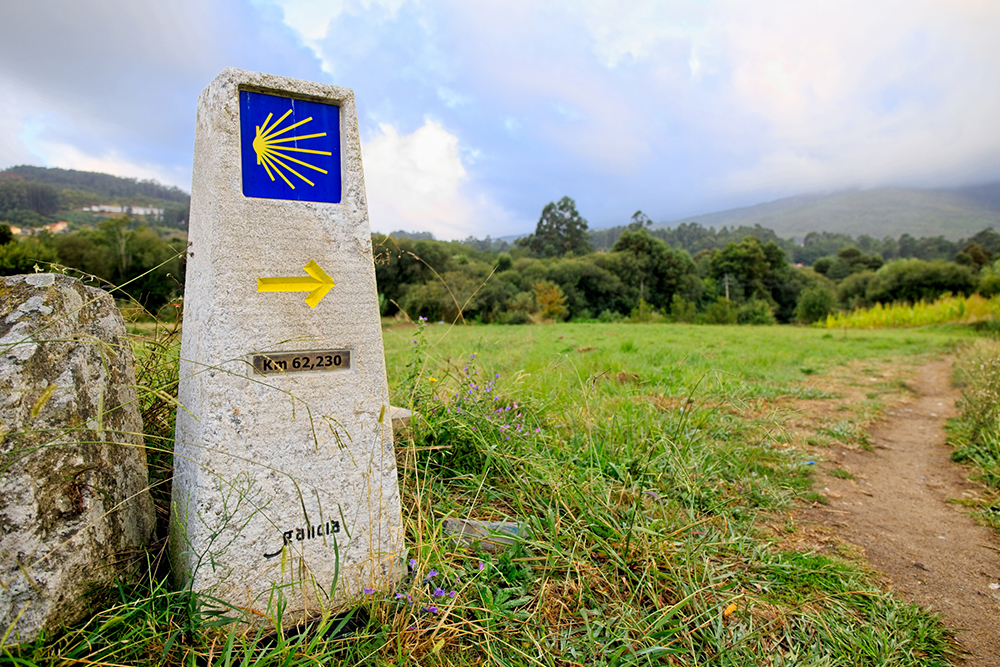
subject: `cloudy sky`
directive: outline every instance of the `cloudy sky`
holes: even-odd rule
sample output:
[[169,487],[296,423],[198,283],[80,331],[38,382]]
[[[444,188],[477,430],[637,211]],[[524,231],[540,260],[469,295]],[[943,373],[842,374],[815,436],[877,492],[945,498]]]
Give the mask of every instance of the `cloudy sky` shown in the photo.
[[1000,3],[993,0],[780,0],[557,1],[495,0],[34,0],[0,5],[0,168],[29,163],[155,179],[189,190],[196,98],[201,89],[224,67],[230,66],[351,87],[356,92],[372,229],[430,231],[443,239],[530,232],[544,203],[571,195],[593,228],[625,223],[638,208],[659,222],[807,192],[886,186],[944,186],[1000,179]]

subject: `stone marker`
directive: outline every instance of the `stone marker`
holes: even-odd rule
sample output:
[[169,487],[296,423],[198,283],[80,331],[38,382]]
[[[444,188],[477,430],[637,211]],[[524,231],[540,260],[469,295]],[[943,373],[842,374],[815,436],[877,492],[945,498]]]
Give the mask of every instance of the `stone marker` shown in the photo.
[[401,518],[381,332],[354,97],[348,89],[227,68],[201,94],[198,105],[189,237],[192,253],[187,264],[179,394],[172,494],[171,556],[183,584],[245,609],[274,614],[273,599],[284,598],[288,622],[371,588],[391,586],[398,576],[402,547]]
[[86,592],[96,584],[108,584],[133,553],[148,543],[155,523],[137,399],[133,356],[120,312],[109,294],[65,275],[39,274],[0,277],[0,539],[0,625],[9,643],[31,641],[43,627],[49,632],[84,619],[88,610]]

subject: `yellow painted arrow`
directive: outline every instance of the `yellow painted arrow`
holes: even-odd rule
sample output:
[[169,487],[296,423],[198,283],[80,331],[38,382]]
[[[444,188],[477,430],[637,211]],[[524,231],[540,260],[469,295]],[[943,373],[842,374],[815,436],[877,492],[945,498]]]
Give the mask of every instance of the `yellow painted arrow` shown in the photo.
[[258,278],[258,292],[300,292],[307,291],[311,293],[304,300],[311,308],[315,308],[324,297],[335,284],[331,277],[324,272],[315,261],[309,261],[304,268],[309,277],[286,277]]

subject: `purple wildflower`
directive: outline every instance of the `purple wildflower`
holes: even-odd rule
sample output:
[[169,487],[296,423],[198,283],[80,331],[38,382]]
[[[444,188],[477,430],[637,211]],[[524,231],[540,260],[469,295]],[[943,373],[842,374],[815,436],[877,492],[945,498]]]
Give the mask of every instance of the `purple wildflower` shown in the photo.
[[435,588],[433,595],[436,597],[440,597],[446,595],[446,593],[443,589],[439,588]]
[[417,564],[417,562],[415,558],[411,558],[409,561],[409,565],[411,568],[415,568]]
[[423,610],[428,612],[432,614],[436,614],[438,611],[438,607],[436,606],[427,606],[429,607],[424,607]]
[[375,589],[367,588],[363,588],[363,593],[366,595],[371,595],[375,593]]
[[479,561],[478,564],[478,569],[481,571],[485,569],[485,565],[483,561]]
[[398,599],[403,599],[407,596],[406,595],[400,592],[398,592],[395,594],[395,598]]
[[456,594],[456,590],[452,590],[448,592],[448,597],[450,598],[454,598]]

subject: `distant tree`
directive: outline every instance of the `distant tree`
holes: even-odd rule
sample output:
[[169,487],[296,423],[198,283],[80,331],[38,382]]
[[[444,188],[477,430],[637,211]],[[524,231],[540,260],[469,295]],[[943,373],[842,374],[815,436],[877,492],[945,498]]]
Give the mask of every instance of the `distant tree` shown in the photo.
[[499,273],[510,270],[513,266],[513,260],[510,254],[503,252],[498,255],[496,265],[496,271]]
[[800,294],[795,311],[795,317],[798,322],[805,324],[809,324],[825,318],[836,309],[837,301],[836,296],[829,288],[817,286],[804,289]]
[[761,299],[753,298],[738,307],[737,312],[737,323],[741,324],[756,325],[771,325],[775,324],[775,318],[773,308],[767,301]]
[[54,249],[35,238],[30,237],[13,241],[0,246],[0,275],[12,275],[30,273],[34,271],[35,265],[40,265],[44,268],[46,263],[58,261],[58,257]]
[[540,312],[542,319],[560,320],[566,311],[566,298],[563,292],[559,286],[553,282],[549,281],[545,281],[534,285],[533,289],[536,302],[540,308]]
[[871,305],[868,301],[866,296],[868,287],[875,275],[874,271],[863,271],[849,276],[836,286],[836,292],[837,301],[846,309],[851,310]]
[[993,265],[984,267],[981,271],[979,275],[978,293],[985,297],[990,298],[1000,293],[1000,260],[997,260]]
[[720,297],[717,301],[707,307],[703,315],[702,321],[706,324],[736,324],[738,320],[738,307],[730,300]]
[[[411,286],[425,283],[431,280],[439,281],[435,275],[435,271],[440,275],[450,269],[452,264],[451,255],[447,251],[447,245],[436,241],[389,237],[376,234],[372,236],[376,278],[379,293],[383,293],[389,303],[386,315],[391,315],[396,312],[404,294]],[[420,303],[429,303],[430,295],[436,295],[437,291],[433,289],[420,297]],[[440,309],[427,311],[428,315],[439,319],[443,311]]]
[[409,232],[402,230],[397,230],[389,233],[389,235],[398,239],[405,238],[416,240],[434,240],[433,233],[425,231],[421,232],[417,231]]
[[672,298],[670,309],[670,317],[674,322],[683,323],[695,322],[697,315],[697,310],[695,304],[685,299],[680,294],[675,294]]
[[0,213],[22,210],[32,211],[40,216],[48,216],[60,209],[60,198],[59,191],[54,187],[50,185],[25,181],[19,177],[9,177],[0,179]]
[[973,242],[965,245],[960,252],[955,255],[954,262],[965,265],[977,271],[990,264],[992,259],[991,254],[983,249],[978,243]]
[[502,253],[508,251],[510,246],[508,242],[500,239],[494,240],[488,234],[484,239],[480,240],[471,235],[459,243],[480,251],[491,252],[497,252]]
[[652,226],[652,220],[640,210],[638,210],[632,215],[631,220],[627,228],[629,231],[633,232]]
[[730,294],[730,299],[739,296],[741,300],[755,295],[763,297],[766,293],[764,279],[770,268],[768,258],[760,241],[754,237],[746,237],[739,243],[730,242],[720,251],[713,255],[710,264],[711,276],[717,281],[725,281],[728,275],[740,285],[740,295]]
[[526,248],[535,255],[542,257],[557,257],[572,253],[580,255],[590,252],[592,247],[587,234],[588,227],[587,222],[576,210],[574,199],[563,197],[559,202],[547,204],[543,209],[534,234],[517,240],[516,245]]
[[[633,290],[635,303],[641,299],[659,309],[666,310],[670,305],[674,294],[682,290],[685,284],[685,276],[694,276],[696,267],[686,252],[672,249],[663,241],[652,236],[644,226],[638,226],[635,230],[625,231],[612,248],[612,256],[601,261],[620,278],[623,283]],[[619,255],[621,260],[614,263],[614,255]]]
[[608,269],[618,265],[613,261],[617,254],[593,254],[582,257],[568,257],[552,262],[543,276],[560,286],[566,296],[569,317],[579,317],[584,315],[584,311],[598,313],[608,310],[619,313],[626,312],[631,308],[633,301],[629,296],[629,290],[614,271]]
[[986,228],[976,234],[966,241],[969,243],[975,243],[986,253],[995,259],[1000,255],[1000,233],[997,233],[994,229]]
[[947,291],[956,294],[972,294],[977,286],[976,278],[968,268],[950,262],[940,261],[929,262],[917,259],[895,261],[885,265],[875,273],[868,285],[865,296],[868,303],[916,302],[922,300],[931,301]]
[[950,259],[955,255],[958,249],[955,243],[949,241],[942,236],[916,238],[904,233],[899,240],[898,257],[903,258],[915,258],[927,261]]
[[866,271],[875,271],[884,264],[883,258],[877,254],[866,254],[854,245],[840,248],[835,257],[825,257],[816,261],[813,266],[814,270],[827,276],[832,280],[838,282],[855,273]]

